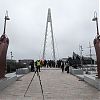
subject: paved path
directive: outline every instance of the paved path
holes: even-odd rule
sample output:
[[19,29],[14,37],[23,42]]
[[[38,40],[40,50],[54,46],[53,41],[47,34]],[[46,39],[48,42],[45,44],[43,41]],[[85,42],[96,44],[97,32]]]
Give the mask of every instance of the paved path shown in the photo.
[[[61,70],[42,70],[40,73],[41,78],[44,92],[45,100],[100,100],[100,92],[86,83],[82,81],[79,81],[79,79],[72,75],[66,73],[61,73]],[[3,90],[0,94],[0,100],[43,100],[42,97],[41,89],[39,84],[39,80],[36,74],[33,81],[32,82],[30,87],[26,95],[26,97],[24,97],[24,94],[27,87],[30,82],[31,79],[34,73],[32,72],[28,74],[21,78],[10,86]]]

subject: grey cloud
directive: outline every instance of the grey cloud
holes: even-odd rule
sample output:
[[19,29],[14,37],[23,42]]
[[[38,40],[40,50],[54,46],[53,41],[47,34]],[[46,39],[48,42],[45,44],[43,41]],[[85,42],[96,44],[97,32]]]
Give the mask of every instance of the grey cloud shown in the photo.
[[[93,14],[95,10],[99,13],[99,0],[1,0],[0,5],[0,32],[2,35],[5,10],[7,9],[9,12],[9,16],[11,19],[7,24],[7,29],[6,31],[8,36],[10,40],[10,43],[8,51],[8,58],[10,58],[10,51],[12,51],[14,56],[14,59],[28,58],[32,58],[37,59],[42,57],[43,44],[44,40],[45,31],[47,15],[47,11],[50,6],[51,9],[52,18],[53,24],[53,28],[56,44],[55,42],[56,55],[60,57],[64,57],[71,56],[73,51],[79,53],[79,44],[82,44],[84,48],[84,55],[88,54],[88,49],[86,49],[88,46],[89,41],[92,43],[95,36],[96,29],[95,28],[95,24],[96,23],[92,22]],[[48,54],[49,57],[51,53],[50,51],[51,47],[47,46]],[[48,39],[47,43],[50,43],[50,39]],[[50,38],[50,35],[48,35],[48,38]]]

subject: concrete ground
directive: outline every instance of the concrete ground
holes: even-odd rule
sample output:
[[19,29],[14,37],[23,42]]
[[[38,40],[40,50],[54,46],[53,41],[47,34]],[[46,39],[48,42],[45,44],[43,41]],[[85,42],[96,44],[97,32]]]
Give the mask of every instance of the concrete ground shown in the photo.
[[[47,100],[100,100],[100,91],[99,91],[86,83],[83,81],[79,81],[79,79],[72,75],[65,73],[67,72],[62,73],[61,70],[57,69],[58,70],[54,69],[49,70],[48,69],[44,70],[40,70],[42,71],[38,74],[40,74],[43,87],[44,95],[44,99]],[[34,73],[32,72],[26,75],[25,75],[2,91],[1,90],[0,96],[0,100],[43,100],[42,95],[41,88],[39,83],[39,79],[37,75],[36,74],[33,80],[25,97],[24,98],[24,94],[27,88],[30,81],[31,80]]]

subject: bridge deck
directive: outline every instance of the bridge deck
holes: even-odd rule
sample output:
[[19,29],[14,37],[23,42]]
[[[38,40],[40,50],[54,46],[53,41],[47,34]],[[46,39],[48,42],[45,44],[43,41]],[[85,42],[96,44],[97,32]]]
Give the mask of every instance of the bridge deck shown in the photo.
[[[79,79],[72,75],[65,73],[67,72],[62,73],[61,70],[49,70],[45,69],[47,70],[41,70],[40,74],[42,82],[44,92],[45,100],[100,100],[100,91],[92,87],[86,83],[82,81],[79,81]],[[37,74],[34,78],[26,95],[26,97],[24,97],[24,94],[27,87],[30,82],[31,79],[34,73],[32,72],[24,76],[10,86],[3,90],[0,94],[0,100],[42,100],[42,96],[41,89],[39,84],[39,80],[37,76]]]

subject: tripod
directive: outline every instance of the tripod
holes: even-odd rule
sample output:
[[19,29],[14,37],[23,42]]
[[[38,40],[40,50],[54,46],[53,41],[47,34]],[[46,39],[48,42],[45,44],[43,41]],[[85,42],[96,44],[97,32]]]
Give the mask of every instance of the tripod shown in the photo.
[[33,75],[33,76],[25,92],[24,96],[24,98],[26,94],[34,78],[36,73],[37,73],[37,77],[38,76],[41,88],[42,96],[43,96],[43,100],[44,100],[43,88],[42,85],[39,73],[37,69],[36,69],[34,74]]

